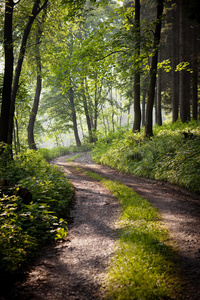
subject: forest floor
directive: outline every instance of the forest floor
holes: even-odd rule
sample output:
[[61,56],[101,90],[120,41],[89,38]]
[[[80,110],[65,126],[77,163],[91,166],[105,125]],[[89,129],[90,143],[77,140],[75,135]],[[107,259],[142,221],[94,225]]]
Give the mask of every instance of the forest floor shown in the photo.
[[178,251],[178,257],[183,278],[183,283],[181,299],[189,299],[194,300],[200,299],[200,199],[194,197],[186,190],[153,180],[137,178],[124,174],[105,166],[95,164],[91,159],[89,154],[85,153],[73,162],[67,162],[68,155],[54,159],[53,163],[63,168],[64,171],[75,187],[75,202],[71,210],[68,236],[61,242],[48,246],[41,250],[41,255],[32,267],[24,282],[19,282],[11,296],[1,299],[36,300],[97,300],[103,298],[103,287],[104,277],[108,268],[110,258],[114,252],[117,235],[117,222],[120,212],[120,206],[117,200],[98,182],[83,174],[80,169],[89,170],[97,173],[108,179],[115,180],[120,182],[130,187],[139,194],[150,201],[152,205],[158,208],[162,216],[163,221],[168,229],[171,241]]

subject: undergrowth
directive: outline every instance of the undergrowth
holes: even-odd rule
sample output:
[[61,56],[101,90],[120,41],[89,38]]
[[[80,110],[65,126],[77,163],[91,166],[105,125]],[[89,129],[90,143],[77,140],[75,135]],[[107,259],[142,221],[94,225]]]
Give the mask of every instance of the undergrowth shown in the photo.
[[178,268],[176,264],[176,254],[169,242],[169,236],[160,219],[160,215],[155,207],[154,209],[148,201],[123,184],[105,179],[94,173],[87,172],[87,175],[102,182],[120,202],[122,206],[122,210],[118,226],[119,230],[119,238],[114,256],[113,256],[105,282],[105,286],[106,294],[105,299],[121,299],[119,300],[134,299],[146,300],[149,299],[171,299],[178,295],[180,282],[179,279]]
[[132,131],[127,131],[127,129],[120,128],[117,133],[109,133],[106,137],[100,138],[92,152],[92,157],[95,162],[111,166],[123,172],[132,174],[136,176],[147,177],[170,182],[186,188],[196,193],[200,193],[200,187],[199,183],[200,173],[200,121],[192,121],[188,123],[183,123],[177,122],[173,124],[166,124],[160,127],[155,125],[154,130],[154,136],[150,139],[144,137],[144,132],[138,133],[132,133]]
[[66,159],[67,162],[71,162],[75,160],[77,158],[81,156],[83,154],[78,153],[80,154],[76,154]]
[[[73,190],[72,186],[61,171],[54,166],[48,164],[40,153],[29,150],[16,156],[13,161],[3,161],[5,157],[1,156],[0,163],[0,178],[3,178],[4,184],[0,189],[0,272],[1,276],[5,278],[9,277],[16,276],[37,252],[41,245],[53,240],[66,237],[67,231],[67,223],[64,219],[69,211],[69,206],[71,202],[73,194]],[[25,198],[21,192],[28,195]]]

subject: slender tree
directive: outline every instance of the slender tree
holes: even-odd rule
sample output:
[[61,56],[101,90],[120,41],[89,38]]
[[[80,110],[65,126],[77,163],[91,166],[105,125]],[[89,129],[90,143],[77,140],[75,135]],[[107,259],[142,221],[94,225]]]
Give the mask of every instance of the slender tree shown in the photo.
[[74,100],[74,96],[73,87],[71,86],[69,90],[69,96],[70,104],[72,115],[73,128],[76,144],[79,148],[81,145],[81,143],[78,132],[77,120],[75,107]]
[[91,118],[90,117],[89,108],[88,106],[86,94],[87,94],[85,90],[84,83],[82,85],[82,94],[83,104],[86,120],[88,129],[89,141],[92,142],[93,142],[92,126]]
[[[141,116],[140,97],[140,65],[135,72],[134,77],[134,117],[133,128],[133,132],[140,131],[141,120]],[[135,54],[138,60],[139,60],[140,52],[140,0],[135,0]]]
[[[161,99],[162,101],[161,96],[161,85],[162,73],[161,69],[158,70],[157,79],[157,83],[156,98],[157,102],[156,100],[156,123],[160,126],[162,126],[162,114]],[[159,53],[159,61],[161,61],[161,53]]]
[[35,19],[38,15],[46,6],[48,2],[48,0],[46,0],[41,3],[41,1],[39,0],[35,0],[32,9],[31,13],[28,18],[28,20],[24,29],[23,35],[22,36],[21,45],[18,58],[13,81],[11,97],[11,103],[9,115],[9,121],[8,138],[7,140],[9,145],[12,145],[13,126],[15,107],[15,100],[16,98],[19,85],[19,81],[23,62],[26,50],[27,41],[31,30],[32,25]]
[[193,40],[192,47],[192,66],[193,70],[192,79],[192,113],[193,119],[197,120],[198,112],[198,61],[197,42],[197,26],[195,23],[194,26]]
[[13,39],[12,35],[13,29],[13,16],[14,2],[11,0],[7,1],[5,1],[5,8],[4,31],[4,47],[5,59],[4,78],[3,82],[2,101],[1,109],[0,124],[0,142],[8,143],[8,140],[9,117],[11,102],[12,81],[13,75],[13,64],[14,60],[13,53]]
[[153,135],[153,133],[152,126],[153,128],[152,116],[154,100],[155,93],[156,77],[157,67],[158,57],[158,53],[159,49],[158,49],[160,41],[161,28],[163,11],[163,0],[157,0],[157,14],[155,30],[154,37],[153,49],[151,65],[150,72],[150,82],[149,86],[147,103],[146,112],[145,136],[149,136],[148,137]]
[[42,33],[42,26],[45,20],[46,9],[45,11],[44,9],[44,14],[42,18],[42,22],[37,24],[36,35],[35,55],[36,65],[36,71],[37,75],[36,86],[35,95],[33,105],[29,119],[28,128],[27,126],[28,136],[28,140],[29,148],[32,149],[36,150],[37,149],[34,137],[34,128],[36,117],[38,110],[39,103],[42,86],[42,78],[41,71],[42,67],[41,64],[40,45]]
[[178,42],[179,42],[178,38],[179,26],[179,22],[176,21],[179,19],[179,11],[177,8],[177,3],[174,7],[172,17],[173,17],[172,30],[172,56],[172,121],[173,123],[177,121],[178,120],[179,106],[179,89],[177,88],[179,85],[179,75],[177,71],[176,73],[176,67],[178,63],[179,51],[179,46]]
[[[180,113],[180,118],[182,122],[186,122],[187,118],[187,109],[186,100],[187,102],[186,96],[187,96],[185,88],[186,86],[186,70],[182,69],[184,70],[180,70],[179,74],[179,93]],[[179,9],[179,21],[180,25],[179,42],[179,58],[180,62],[184,62],[185,60],[185,25],[183,13],[183,0],[180,0]]]

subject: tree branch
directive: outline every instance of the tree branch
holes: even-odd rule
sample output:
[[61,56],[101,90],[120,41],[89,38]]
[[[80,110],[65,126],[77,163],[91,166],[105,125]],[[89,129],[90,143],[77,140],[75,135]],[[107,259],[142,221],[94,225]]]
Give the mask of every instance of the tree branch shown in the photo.
[[14,6],[18,4],[21,0],[16,1],[18,2],[14,2]]
[[118,51],[114,51],[99,59],[93,61],[100,61],[114,54],[122,52],[124,53],[127,51],[123,50],[116,50]]
[[44,9],[48,2],[48,0],[45,0],[44,4],[39,8],[38,13],[38,15],[40,11]]
[[41,43],[41,41],[37,41],[39,42],[36,42],[26,46],[26,48],[29,48],[33,46],[37,45]]

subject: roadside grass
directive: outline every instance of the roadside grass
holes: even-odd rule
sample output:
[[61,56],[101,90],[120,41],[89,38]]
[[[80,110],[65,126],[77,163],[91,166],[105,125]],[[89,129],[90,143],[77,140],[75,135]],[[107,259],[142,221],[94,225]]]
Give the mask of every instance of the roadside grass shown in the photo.
[[72,162],[77,158],[83,155],[79,153],[79,154],[74,155],[66,159],[65,160],[65,161],[70,162]]
[[86,174],[96,180],[101,181],[108,190],[120,201],[122,208],[120,219],[117,225],[119,232],[119,237],[116,248],[116,251],[111,261],[109,269],[105,281],[105,287],[106,294],[105,299],[110,299],[131,300],[136,299],[140,300],[155,299],[178,299],[178,294],[180,285],[179,270],[178,264],[176,261],[177,254],[173,247],[169,242],[169,235],[162,222],[161,217],[157,209],[152,206],[148,201],[140,196],[128,187],[118,182],[107,180],[95,173],[90,172],[86,172]]
[[62,146],[58,147],[55,147],[51,149],[46,148],[42,148],[38,150],[39,153],[48,161],[49,161],[54,158],[65,155],[70,153],[85,152],[90,151],[95,147],[93,146],[95,145],[87,143],[89,144],[83,144],[82,146],[78,147],[74,145],[67,147]]
[[149,139],[144,137],[144,132],[142,129],[140,133],[134,133],[126,128],[119,128],[117,132],[110,132],[107,136],[99,138],[94,149],[92,151],[92,159],[97,163],[103,164],[119,170],[122,172],[132,174],[135,176],[146,177],[169,182],[178,185],[196,193],[200,193],[200,187],[199,183],[200,173],[200,121],[190,121],[192,122],[185,123],[177,122],[173,124],[169,124],[167,123],[162,126],[154,126],[154,136]]

